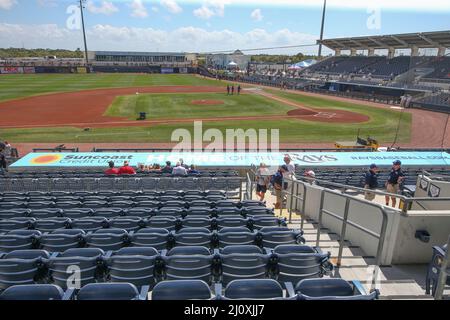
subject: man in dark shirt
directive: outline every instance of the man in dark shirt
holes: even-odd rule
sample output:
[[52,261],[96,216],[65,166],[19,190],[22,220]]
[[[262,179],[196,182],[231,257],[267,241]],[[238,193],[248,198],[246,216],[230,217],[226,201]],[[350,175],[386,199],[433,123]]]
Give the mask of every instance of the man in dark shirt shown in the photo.
[[[377,188],[378,186],[378,178],[377,176],[378,168],[376,164],[371,164],[368,172],[366,172],[365,177],[365,183],[364,188],[366,189],[373,190]],[[375,193],[371,192],[366,192],[365,195],[365,199],[371,201],[373,201],[375,197]]]
[[288,171],[288,169],[286,165],[282,165],[275,175],[273,176],[271,180],[271,184],[274,186],[276,197],[275,209],[281,209],[282,205],[282,201],[283,181],[283,174]]
[[[403,172],[401,169],[401,161],[397,160],[393,162],[393,166],[388,178],[388,179],[385,185],[388,193],[394,194],[398,194],[398,193],[400,189],[400,185],[404,179],[405,177]],[[386,204],[386,206],[389,206],[389,198],[391,198],[392,202],[392,207],[396,208],[396,197],[393,197],[385,196]]]
[[162,174],[163,173],[167,173],[172,174],[173,169],[171,165],[171,163],[172,162],[168,161],[166,162],[166,166],[161,169]]

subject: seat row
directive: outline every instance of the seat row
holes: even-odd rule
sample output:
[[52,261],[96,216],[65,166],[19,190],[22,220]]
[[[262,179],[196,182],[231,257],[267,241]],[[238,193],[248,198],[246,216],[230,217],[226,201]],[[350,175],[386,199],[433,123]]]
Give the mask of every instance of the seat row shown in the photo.
[[176,207],[162,207],[158,208],[148,207],[134,207],[130,208],[114,207],[109,207],[105,208],[101,207],[99,208],[71,208],[63,209],[59,208],[39,209],[25,209],[27,208],[4,210],[0,210],[0,233],[3,224],[8,224],[8,220],[18,220],[23,221],[28,219],[31,223],[36,219],[68,218],[72,219],[93,218],[111,218],[126,217],[130,218],[135,217],[139,218],[162,217],[197,217],[210,218],[228,216],[237,218],[241,217],[245,218],[255,216],[274,216],[273,210],[263,207],[250,207],[242,209],[236,208],[216,208],[194,207],[188,209]]
[[[18,178],[65,178],[88,177],[105,177],[105,174],[101,172],[78,171],[68,172],[51,172],[49,171],[45,172],[39,171],[41,172],[12,172],[8,174],[9,177]],[[188,174],[188,177],[235,177],[240,175],[237,171],[203,171],[201,172]],[[156,172],[148,172],[142,173],[138,172],[138,173],[132,177],[170,177],[174,176],[170,173]]]
[[14,191],[4,192],[0,192],[0,197],[22,197],[20,196],[29,197],[34,197],[32,196],[41,197],[50,196],[54,197],[65,196],[77,196],[81,197],[90,196],[104,196],[108,197],[115,196],[129,196],[131,197],[144,195],[149,196],[153,196],[157,197],[162,196],[186,196],[190,195],[199,196],[225,196],[225,192],[218,190],[209,190],[205,191],[195,190],[168,190],[164,191],[146,190],[142,191],[130,190],[115,191],[111,190],[102,190],[100,191],[50,191],[52,192],[34,191],[18,192]]
[[107,228],[114,227],[120,224],[127,230],[134,231],[136,225],[139,226],[155,228],[164,228],[171,231],[189,227],[198,227],[216,230],[228,227],[246,227],[253,231],[258,230],[264,227],[275,227],[286,226],[286,219],[268,215],[256,215],[245,218],[241,216],[227,215],[212,218],[208,216],[204,215],[172,216],[166,215],[148,215],[148,212],[140,216],[126,216],[109,214],[106,218],[99,211],[97,216],[74,217],[70,218],[66,217],[52,217],[48,218],[41,214],[38,219],[28,217],[0,220],[0,234],[18,230],[37,230],[43,232],[51,232],[60,229],[69,229],[75,226],[79,227],[83,226],[87,231],[94,231],[101,228]]
[[[37,230],[16,230],[0,236],[0,252],[9,252],[21,249],[42,249],[52,252],[60,252],[70,249],[85,247],[116,251],[126,247],[151,247],[161,250],[169,249],[178,246],[202,246],[210,248],[221,248],[231,245],[256,245],[262,248],[273,248],[281,244],[296,244],[305,243],[303,232],[282,227],[264,227],[256,232],[244,227],[227,227],[212,231],[206,228],[192,227],[183,228],[176,231],[171,231],[161,228],[144,228],[133,231],[111,227],[113,228],[100,228],[91,232],[86,232],[81,229],[58,229],[48,233],[43,233]],[[118,221],[112,221],[113,226]]]
[[226,200],[226,196],[219,195],[205,196],[194,195],[180,196],[159,196],[147,195],[125,196],[101,196],[97,195],[93,196],[48,196],[28,196],[0,197],[0,203],[5,202],[39,202],[43,201],[52,202],[62,202],[66,201],[81,202],[104,201],[105,202],[128,201],[136,202],[145,201],[155,201],[159,202],[174,201],[183,201],[187,202],[199,200],[200,201],[209,201],[213,202],[217,201]]
[[60,199],[56,202],[52,201],[46,201],[45,198],[38,199],[42,201],[24,202],[0,202],[0,210],[24,208],[35,209],[58,208],[104,208],[108,207],[123,208],[140,207],[153,208],[170,207],[188,209],[192,207],[219,208],[234,208],[265,207],[264,203],[258,201],[248,200],[238,202],[230,200],[219,200],[215,201],[205,200],[189,200],[191,201],[178,200],[174,197],[168,196],[161,200],[165,201],[157,201],[149,197],[144,197],[134,200],[136,201],[126,200],[126,197],[121,198],[117,197],[112,201],[110,202],[102,200],[92,200],[83,202],[79,201],[72,201],[69,199]]
[[2,178],[2,183],[0,186],[0,191],[4,192],[17,191],[43,191],[47,192],[52,191],[85,191],[112,190],[116,191],[125,190],[155,190],[184,189],[204,191],[205,190],[227,190],[225,191],[240,190],[242,179],[238,177],[206,178],[153,178],[149,177],[145,178],[112,178],[106,177],[104,178],[72,178],[52,179],[46,178],[38,179],[24,178],[18,179],[6,178]]
[[332,271],[333,267],[329,260],[331,253],[323,253],[320,249],[299,245],[278,245],[272,250],[263,250],[256,246],[246,245],[244,246],[230,246],[212,251],[205,247],[196,246],[190,247],[177,247],[159,252],[153,247],[139,247],[123,248],[115,252],[106,252],[98,248],[74,248],[58,253],[51,254],[44,250],[18,250],[0,256],[0,290],[16,285],[43,283],[55,284],[64,289],[72,288],[77,289],[90,283],[105,282],[128,282],[138,287],[147,286],[153,288],[156,283],[167,280],[201,280],[210,285],[217,283],[227,284],[236,279],[273,279],[283,284],[287,282],[297,282],[306,278],[322,277]]
[[375,290],[368,295],[359,281],[348,282],[338,278],[319,278],[317,279],[304,279],[297,283],[295,287],[291,285],[286,295],[278,282],[271,279],[246,279],[234,280],[227,285],[223,291],[221,284],[215,285],[213,293],[207,283],[200,280],[186,280],[164,281],[157,283],[149,296],[147,288],[142,288],[140,292],[137,287],[130,283],[101,283],[89,284],[81,288],[78,292],[70,289],[65,291],[57,285],[43,284],[16,286],[10,287],[0,294],[0,300],[126,300],[249,300],[373,300],[378,299],[379,292]]

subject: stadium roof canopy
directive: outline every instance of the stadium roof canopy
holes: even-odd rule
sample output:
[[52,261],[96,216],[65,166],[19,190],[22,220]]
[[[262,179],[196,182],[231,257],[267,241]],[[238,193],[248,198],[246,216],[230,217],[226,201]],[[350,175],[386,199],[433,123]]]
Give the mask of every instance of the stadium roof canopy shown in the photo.
[[321,43],[329,48],[333,50],[350,50],[354,49],[358,50],[377,49],[386,49],[391,48],[398,49],[415,47],[422,48],[443,48],[441,47],[450,48],[450,31],[440,31],[438,32],[410,33],[406,34],[383,35],[379,36],[367,36],[357,37],[341,38],[318,40],[317,43]]

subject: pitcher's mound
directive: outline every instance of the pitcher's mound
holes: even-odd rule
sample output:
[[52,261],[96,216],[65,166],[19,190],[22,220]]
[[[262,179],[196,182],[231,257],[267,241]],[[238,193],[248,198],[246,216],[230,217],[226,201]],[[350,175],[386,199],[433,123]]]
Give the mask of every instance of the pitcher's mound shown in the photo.
[[224,101],[220,100],[194,100],[190,102],[192,103],[190,104],[195,105],[223,105],[224,103]]

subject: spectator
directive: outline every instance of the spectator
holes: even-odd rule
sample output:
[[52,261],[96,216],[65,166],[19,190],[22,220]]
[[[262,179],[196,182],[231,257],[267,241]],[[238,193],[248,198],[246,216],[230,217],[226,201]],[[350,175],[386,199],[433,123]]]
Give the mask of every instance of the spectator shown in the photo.
[[105,175],[118,175],[119,173],[119,169],[115,168],[115,163],[112,161],[111,161],[107,164],[109,164],[109,169],[104,172]]
[[[365,175],[365,183],[364,188],[366,189],[373,190],[377,188],[378,188],[378,180],[377,173],[379,169],[378,168],[376,164],[371,164],[369,170]],[[365,199],[369,201],[373,201],[375,198],[375,193],[369,192],[365,192]]]
[[315,182],[316,176],[315,172],[311,170],[308,170],[304,172],[305,179],[306,177],[309,182],[309,183],[313,185],[317,184],[316,180]]
[[172,174],[172,175],[177,176],[183,176],[187,175],[187,172],[186,167],[185,169],[179,161],[173,169]]
[[283,183],[283,179],[284,173],[288,171],[288,169],[286,165],[282,165],[279,169],[276,174],[272,177],[271,182],[271,183],[274,187],[276,196],[276,203],[274,203],[275,209],[281,209],[282,205],[282,199]]
[[5,146],[3,152],[6,158],[11,157],[12,155],[12,148],[9,142],[7,141],[4,142]]
[[171,162],[169,161],[167,161],[166,164],[161,170],[162,173],[172,173],[173,167],[172,169]]
[[267,167],[264,163],[261,163],[256,173],[256,183],[257,181],[256,194],[260,197],[260,201],[264,201],[265,195],[267,191],[267,187],[269,183],[269,171]]
[[291,159],[289,155],[286,154],[284,157],[284,162],[287,169],[284,174],[283,176],[285,180],[284,187],[284,189],[289,189],[287,188],[291,185],[290,184],[287,180],[294,180],[295,178],[295,165],[293,164]]
[[[388,179],[385,185],[388,193],[394,194],[398,193],[400,189],[400,185],[404,179],[406,177],[401,169],[401,160],[397,160],[393,162],[393,166],[388,178]],[[392,207],[396,208],[396,197],[392,196],[391,197],[387,196],[385,196],[386,204],[386,206],[389,206],[389,198],[391,198],[392,202]]]
[[141,173],[145,173],[146,171],[146,167],[143,163],[139,163],[141,164],[138,164],[138,167],[137,172]]
[[183,159],[179,159],[179,163],[180,161],[181,166],[188,170],[189,168],[190,167],[185,164]]
[[191,174],[198,174],[200,173],[197,169],[195,165],[192,164],[190,168],[188,173]]
[[123,165],[119,170],[119,175],[135,175],[136,173],[136,171],[130,166],[128,161],[125,161]]

